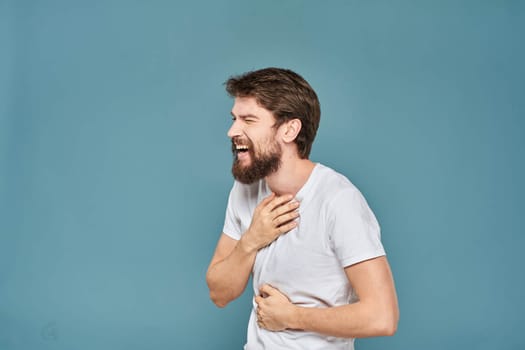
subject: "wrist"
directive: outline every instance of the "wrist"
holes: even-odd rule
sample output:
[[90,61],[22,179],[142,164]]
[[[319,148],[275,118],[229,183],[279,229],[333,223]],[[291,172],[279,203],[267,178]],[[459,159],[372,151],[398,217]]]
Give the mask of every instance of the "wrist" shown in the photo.
[[304,316],[303,315],[304,308],[299,306],[293,305],[292,303],[292,307],[290,315],[292,315],[291,316],[288,323],[289,323],[287,328],[295,330],[303,330],[304,328],[302,321]]
[[239,247],[243,252],[247,254],[251,254],[255,253],[259,250],[257,246],[256,246],[251,242],[249,238],[248,231],[246,231],[242,236],[238,243]]

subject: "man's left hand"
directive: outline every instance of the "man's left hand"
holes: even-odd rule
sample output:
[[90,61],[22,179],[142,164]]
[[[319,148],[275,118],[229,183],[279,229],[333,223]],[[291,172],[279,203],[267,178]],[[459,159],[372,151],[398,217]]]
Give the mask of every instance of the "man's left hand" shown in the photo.
[[255,297],[255,301],[258,305],[257,310],[257,323],[259,327],[272,331],[281,331],[291,327],[291,323],[296,308],[285,295],[278,290],[269,285],[265,284],[260,287],[259,292],[261,294]]

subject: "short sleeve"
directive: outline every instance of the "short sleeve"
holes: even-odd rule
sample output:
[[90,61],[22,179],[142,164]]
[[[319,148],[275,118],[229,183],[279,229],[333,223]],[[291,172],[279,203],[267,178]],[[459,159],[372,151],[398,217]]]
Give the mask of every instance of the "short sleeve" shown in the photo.
[[331,246],[339,260],[343,268],[366,260],[385,255],[385,252],[380,239],[380,227],[373,213],[361,193],[355,188],[341,190],[330,203],[328,215],[329,219],[329,229],[328,233]]
[[241,229],[241,225],[239,216],[236,209],[236,205],[238,205],[239,190],[237,182],[235,182],[230,192],[225,216],[225,220],[223,229],[223,233],[232,238],[236,240],[240,239],[242,234]]

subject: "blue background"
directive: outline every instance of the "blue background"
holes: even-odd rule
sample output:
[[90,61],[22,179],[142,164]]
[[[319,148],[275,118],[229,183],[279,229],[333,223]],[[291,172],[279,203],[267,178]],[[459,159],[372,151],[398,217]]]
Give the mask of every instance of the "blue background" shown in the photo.
[[221,85],[230,75],[268,66],[290,67],[304,76],[318,92],[322,106],[322,120],[311,158],[346,174],[364,193],[381,224],[383,239],[395,276],[401,312],[398,332],[394,337],[357,340],[357,349],[525,349],[525,311],[522,248],[525,243],[523,224],[525,125],[525,3],[521,1],[193,1],[184,4],[172,1],[49,1],[3,0],[0,9],[0,349],[240,349],[244,343],[251,296],[249,292],[223,310],[210,303],[204,275],[222,227],[227,196],[231,186],[229,141],[226,136],[231,102]]

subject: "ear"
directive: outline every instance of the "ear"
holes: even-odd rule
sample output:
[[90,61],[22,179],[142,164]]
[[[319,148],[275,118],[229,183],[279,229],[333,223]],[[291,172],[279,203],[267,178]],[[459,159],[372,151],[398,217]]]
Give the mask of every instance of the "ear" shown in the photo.
[[283,135],[283,141],[287,143],[295,142],[294,141],[300,132],[302,125],[302,124],[300,120],[296,118],[297,119],[292,119],[288,121],[283,125],[282,126],[284,130]]

